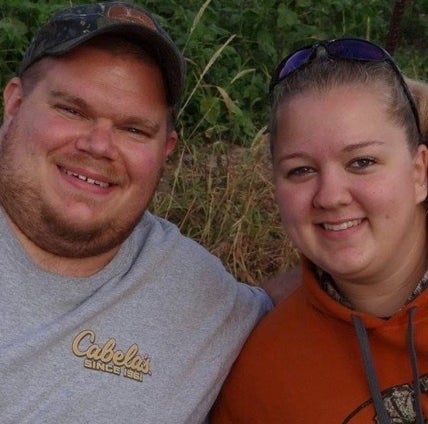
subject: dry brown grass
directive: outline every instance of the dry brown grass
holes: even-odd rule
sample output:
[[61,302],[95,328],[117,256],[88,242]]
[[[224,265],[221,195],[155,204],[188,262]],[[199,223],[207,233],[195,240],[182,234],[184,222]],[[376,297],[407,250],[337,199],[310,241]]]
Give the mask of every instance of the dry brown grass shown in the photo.
[[198,241],[222,260],[228,270],[239,279],[254,284],[258,284],[282,269],[291,267],[297,262],[297,256],[289,241],[284,237],[279,218],[277,207],[274,200],[271,179],[271,166],[265,136],[258,134],[251,147],[229,146],[220,142],[213,144],[190,145],[182,144],[168,165],[165,174],[153,203],[152,210],[158,215],[164,217],[177,224],[183,233]]

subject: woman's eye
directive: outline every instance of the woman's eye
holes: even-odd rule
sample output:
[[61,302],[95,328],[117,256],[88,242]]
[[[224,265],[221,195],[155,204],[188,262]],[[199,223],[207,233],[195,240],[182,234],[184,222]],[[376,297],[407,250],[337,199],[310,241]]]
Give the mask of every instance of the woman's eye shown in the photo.
[[369,167],[375,164],[376,162],[377,161],[373,158],[369,157],[365,157],[363,158],[359,158],[355,159],[350,162],[350,167],[354,169],[364,169]]
[[287,170],[286,176],[289,178],[294,178],[303,177],[311,174],[315,172],[316,171],[312,168],[307,166],[303,166],[299,167],[293,168],[288,171]]

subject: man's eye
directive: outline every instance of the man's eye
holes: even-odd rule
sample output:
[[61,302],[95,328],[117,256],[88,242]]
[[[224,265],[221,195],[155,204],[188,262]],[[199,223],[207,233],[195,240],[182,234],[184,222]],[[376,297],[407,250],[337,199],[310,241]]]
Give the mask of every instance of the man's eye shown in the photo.
[[144,132],[139,129],[133,127],[130,127],[126,128],[126,130],[127,131],[133,134],[138,135],[144,135]]
[[131,135],[134,139],[138,139],[145,140],[151,138],[152,136],[151,132],[149,130],[133,127],[123,127],[122,130],[126,133]]
[[76,109],[72,107],[64,105],[57,105],[56,108],[62,112],[70,115],[77,116],[82,116],[82,114]]

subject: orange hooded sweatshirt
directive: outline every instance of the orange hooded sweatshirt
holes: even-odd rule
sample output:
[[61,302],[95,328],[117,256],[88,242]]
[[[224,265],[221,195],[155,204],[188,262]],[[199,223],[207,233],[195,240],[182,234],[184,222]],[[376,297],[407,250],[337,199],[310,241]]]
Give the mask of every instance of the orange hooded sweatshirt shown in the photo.
[[[312,272],[305,266],[303,273],[304,284],[278,305],[259,325],[250,336],[232,370],[213,409],[211,424],[307,424],[348,424],[390,423],[399,424],[424,423],[422,416],[428,418],[428,288],[389,319],[383,319],[351,310],[334,300],[321,289]],[[420,382],[415,387],[415,379]]]

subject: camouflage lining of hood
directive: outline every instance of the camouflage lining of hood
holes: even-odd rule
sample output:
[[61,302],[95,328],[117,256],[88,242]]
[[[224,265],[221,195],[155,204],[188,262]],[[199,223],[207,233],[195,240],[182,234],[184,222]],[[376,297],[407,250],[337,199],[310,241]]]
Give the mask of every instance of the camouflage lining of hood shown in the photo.
[[[350,309],[354,310],[355,309],[351,303],[339,290],[337,286],[331,276],[327,273],[316,266],[317,265],[312,264],[312,269],[318,282],[323,290],[332,298],[343,305]],[[428,286],[428,269],[424,275],[415,288],[411,294],[407,299],[405,304],[409,303],[422,293]]]

